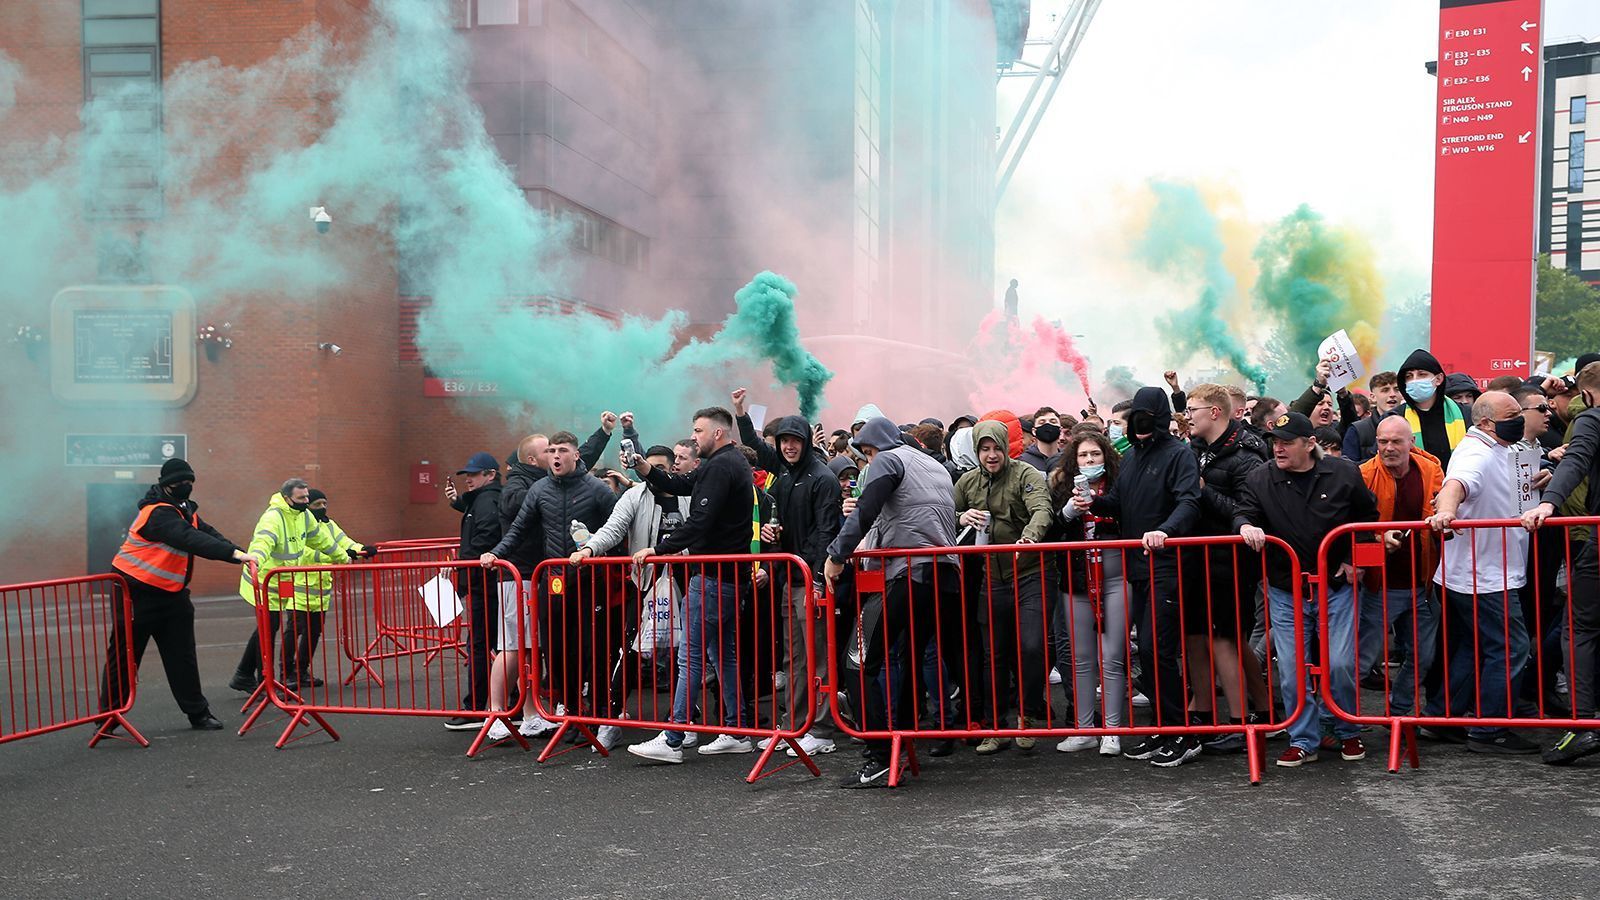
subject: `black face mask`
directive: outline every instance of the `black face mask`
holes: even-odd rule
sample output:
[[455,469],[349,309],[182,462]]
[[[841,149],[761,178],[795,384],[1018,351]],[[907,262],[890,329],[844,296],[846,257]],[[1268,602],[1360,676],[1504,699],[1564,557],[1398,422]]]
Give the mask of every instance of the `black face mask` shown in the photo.
[[189,499],[192,493],[193,487],[192,483],[185,482],[168,486],[164,489],[170,497],[179,501],[184,501]]
[[1033,433],[1036,439],[1040,442],[1048,444],[1053,444],[1059,440],[1061,436],[1062,430],[1060,426],[1052,423],[1036,424]]
[[1518,443],[1524,438],[1526,421],[1522,414],[1512,419],[1501,421],[1495,421],[1493,425],[1494,433],[1502,440],[1508,443]]
[[304,502],[290,502],[288,505],[293,509],[297,511],[306,511],[309,507],[309,501]]
[[328,513],[326,508],[320,508],[311,510],[316,519],[321,522],[328,522]]
[[[1148,412],[1143,410],[1133,411],[1128,420],[1127,436],[1131,442],[1140,443],[1153,439],[1156,429],[1154,416]],[[1136,437],[1142,434],[1147,436],[1143,438]]]

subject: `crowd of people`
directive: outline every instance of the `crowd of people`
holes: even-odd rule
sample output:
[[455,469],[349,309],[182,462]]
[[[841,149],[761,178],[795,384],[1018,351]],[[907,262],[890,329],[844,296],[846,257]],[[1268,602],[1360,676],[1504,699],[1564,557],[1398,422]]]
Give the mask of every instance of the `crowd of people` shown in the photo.
[[[1552,515],[1588,515],[1600,509],[1586,489],[1600,459],[1600,353],[1582,358],[1572,376],[1494,379],[1483,386],[1419,349],[1360,389],[1330,389],[1331,362],[1320,362],[1306,391],[1289,403],[1221,383],[1181,384],[1176,372],[1107,409],[1006,411],[896,422],[870,403],[835,432],[793,414],[755,422],[745,390],[694,413],[687,439],[646,445],[630,413],[607,413],[586,441],[567,431],[526,436],[504,463],[480,451],[457,472],[446,493],[461,516],[459,558],[509,562],[526,580],[542,562],[581,574],[588,558],[632,556],[626,581],[637,619],[611,635],[580,634],[581,613],[526,625],[495,578],[463,579],[471,678],[463,709],[486,712],[521,702],[520,734],[546,736],[557,728],[515,691],[514,657],[536,627],[559,630],[540,639],[549,710],[621,718],[629,685],[586,682],[583,660],[559,658],[559,647],[601,646],[616,678],[645,659],[672,684],[671,724],[729,729],[697,747],[705,755],[768,749],[745,734],[757,726],[756,693],[810,690],[783,677],[804,671],[841,690],[848,721],[870,736],[849,786],[882,784],[891,766],[890,726],[997,732],[971,741],[977,754],[1035,748],[1034,729],[1080,729],[1055,747],[1179,767],[1205,754],[1242,752],[1242,723],[1286,725],[1276,765],[1293,768],[1335,753],[1347,761],[1365,757],[1361,726],[1336,712],[1369,711],[1358,692],[1376,691],[1385,714],[1475,718],[1593,718],[1600,629],[1600,577],[1595,530],[1570,527],[1530,540]],[[153,501],[178,513],[136,521],[125,550],[135,560],[151,540],[178,554],[160,565],[190,566],[188,554],[283,563],[302,550],[359,559],[371,552],[313,513],[305,483],[284,484],[247,549],[226,542],[171,493],[183,473],[164,471]],[[1542,749],[1518,728],[1423,728],[1424,736],[1492,754],[1535,754]],[[671,556],[791,553],[810,569],[742,564],[673,571]],[[626,748],[647,761],[681,764],[696,732],[670,728]],[[1576,728],[1542,748],[1545,762],[1562,765],[1600,750],[1600,734]],[[306,679],[319,628],[284,633],[285,679]],[[758,658],[737,621],[765,602],[778,651]],[[806,753],[831,753],[841,740],[821,714],[799,743]],[[807,609],[824,585],[832,587],[834,622],[806,630]],[[1327,620],[1326,696],[1300,661],[1320,659],[1318,621]],[[260,659],[247,651],[231,687],[254,688]],[[545,610],[585,601],[530,582]],[[302,613],[326,610],[326,585],[307,583]],[[191,717],[206,715],[196,682],[179,700]],[[1458,520],[1514,520],[1519,527],[1455,529]],[[715,683],[717,710],[695,703],[699,686]],[[622,728],[608,725],[596,737],[607,749],[621,742]],[[855,589],[862,569],[877,570],[882,587]],[[601,465],[608,443],[620,430],[618,465]],[[958,752],[957,740],[930,741],[934,757]],[[465,715],[445,727],[478,730],[484,718]],[[1324,540],[1352,523],[1369,527],[1344,540]],[[1170,730],[1192,724],[1217,726],[1208,734]],[[173,589],[171,577],[140,590]],[[511,736],[497,720],[488,737]]]

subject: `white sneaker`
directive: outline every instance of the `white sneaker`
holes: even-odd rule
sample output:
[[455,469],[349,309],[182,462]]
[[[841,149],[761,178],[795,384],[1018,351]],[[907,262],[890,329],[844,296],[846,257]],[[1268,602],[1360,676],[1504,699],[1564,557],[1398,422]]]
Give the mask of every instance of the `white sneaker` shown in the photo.
[[772,685],[775,692],[785,691],[787,686],[788,681],[786,672],[778,671],[773,674],[772,679]]
[[486,738],[489,742],[497,742],[511,738],[511,732],[504,720],[497,720],[491,724],[487,733]]
[[673,747],[669,745],[664,732],[645,742],[631,745],[627,747],[629,753],[638,757],[657,762],[672,764],[681,764],[683,760],[682,747]]
[[756,749],[760,750],[764,752],[778,739],[773,737],[769,737],[763,739],[756,744]]
[[754,745],[748,737],[737,737],[726,734],[722,734],[709,744],[698,749],[699,755],[715,755],[751,753]]
[[[817,737],[808,732],[799,739],[799,743],[804,752],[810,755],[832,753],[836,748],[835,742],[830,739]],[[786,750],[787,755],[794,757],[799,757],[792,746]]]
[[1060,671],[1052,667],[1049,671],[1048,680],[1050,685],[1058,685],[1062,683],[1062,677]]
[[684,748],[688,748],[695,747],[699,741],[698,733],[694,732],[685,732],[683,738],[681,745]]
[[[524,718],[518,729],[519,734],[528,738],[537,738],[546,736],[557,731],[558,725],[545,719],[539,714],[535,713]],[[495,733],[491,729],[491,736]]]
[[1135,691],[1132,697],[1132,706],[1139,708],[1148,708],[1152,705],[1149,698],[1141,692]]
[[1058,743],[1056,749],[1060,752],[1077,752],[1094,748],[1099,745],[1099,739],[1093,736],[1070,736]]
[[1120,737],[1115,735],[1108,735],[1101,738],[1099,744],[1099,755],[1112,757],[1121,755],[1121,750]]
[[622,729],[618,726],[612,726],[608,725],[599,727],[596,731],[596,741],[609,752],[615,745]]

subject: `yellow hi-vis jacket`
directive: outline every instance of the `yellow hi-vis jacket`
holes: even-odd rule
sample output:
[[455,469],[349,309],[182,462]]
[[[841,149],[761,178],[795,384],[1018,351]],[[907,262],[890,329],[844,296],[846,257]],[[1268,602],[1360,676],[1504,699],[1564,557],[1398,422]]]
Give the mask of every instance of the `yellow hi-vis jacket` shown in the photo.
[[[287,604],[287,608],[298,611],[325,612],[329,607],[333,590],[334,576],[331,572],[293,573],[294,598]],[[336,547],[332,552],[309,548],[302,564],[319,566],[344,564],[350,562],[348,550],[362,550],[362,545],[350,539],[331,517],[325,522],[318,520],[319,529],[330,535]]]
[[[270,572],[281,567],[325,564],[313,559],[313,550],[329,555],[345,552],[335,539],[332,529],[325,529],[309,510],[295,511],[281,494],[275,491],[257,524],[246,552],[257,558],[260,581],[269,593],[269,609],[282,609],[284,604],[279,598],[279,587],[269,579]],[[247,571],[241,577],[240,596],[253,605],[257,599]],[[301,592],[296,584],[295,594],[297,601]],[[290,608],[301,608],[296,602],[291,601]],[[359,544],[352,543],[347,546],[363,549]]]

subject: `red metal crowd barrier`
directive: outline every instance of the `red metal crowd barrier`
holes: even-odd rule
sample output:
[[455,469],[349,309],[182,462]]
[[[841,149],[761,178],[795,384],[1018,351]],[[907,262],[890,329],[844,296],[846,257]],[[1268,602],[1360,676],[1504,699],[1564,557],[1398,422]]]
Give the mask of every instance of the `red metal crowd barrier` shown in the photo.
[[[1553,518],[1531,535],[1517,520],[1458,521],[1442,536],[1420,521],[1346,525],[1329,534],[1319,552],[1319,566],[1325,573],[1331,551],[1352,556],[1359,587],[1352,602],[1330,603],[1325,582],[1320,623],[1324,698],[1336,717],[1355,723],[1389,728],[1389,771],[1398,772],[1404,757],[1414,769],[1420,765],[1416,735],[1421,727],[1450,742],[1495,738],[1495,731],[1520,728],[1600,729],[1593,703],[1596,661],[1592,650],[1581,650],[1575,633],[1580,611],[1600,605],[1590,533],[1600,525],[1600,518]],[[1526,744],[1514,752],[1533,752]],[[1502,742],[1498,752],[1513,752]]]
[[[504,629],[522,630],[526,604],[518,571],[506,562],[485,568],[475,561],[436,561],[388,562],[277,568],[257,581],[256,615],[264,682],[245,708],[254,707],[239,733],[251,730],[269,704],[288,713],[288,723],[275,745],[280,748],[313,732],[295,735],[299,728],[320,728],[336,741],[340,737],[323,716],[330,714],[375,714],[470,719],[477,734],[466,754],[475,756],[496,724],[511,728],[507,704],[493,704],[496,675],[506,695],[525,692],[526,651],[501,635]],[[431,627],[460,635],[454,646],[462,657],[414,649],[374,653],[375,645],[392,637],[396,622],[384,615],[398,606],[416,611],[405,626],[419,630]],[[312,577],[331,580],[331,601],[323,609],[307,586]],[[505,737],[528,749],[527,741],[513,729]],[[506,642],[508,656],[496,666],[496,647]],[[511,622],[502,624],[502,604]]]
[[[1293,648],[1280,648],[1292,673],[1304,673],[1300,563],[1286,543],[1271,538],[1265,553],[1251,553],[1237,537],[1171,539],[1154,555],[1134,540],[860,551],[828,598],[830,685],[837,727],[873,745],[888,759],[890,786],[900,782],[903,750],[912,775],[919,771],[914,740],[992,740],[991,751],[1017,740],[1026,748],[1041,738],[1078,739],[1060,749],[1098,749],[1106,756],[1132,748],[1121,741],[1151,735],[1222,739],[1217,752],[1244,752],[1252,784],[1260,781],[1264,735],[1284,729],[1306,705],[1304,677],[1297,677],[1288,697],[1279,698],[1278,675],[1270,666],[1271,640],[1259,661],[1249,642],[1256,621],[1257,585],[1265,580],[1267,555],[1283,553],[1293,581]],[[1060,671],[1061,695],[1051,686],[1050,669]],[[1140,694],[1149,701],[1147,714],[1136,701]],[[1135,678],[1132,662],[1137,659],[1143,671]],[[1091,739],[1117,737],[1116,745]]]
[[377,629],[370,642],[357,659],[362,663],[417,653],[425,654],[428,663],[441,653],[449,652],[464,658],[462,623],[441,625],[433,621],[422,601],[426,580],[437,576],[426,565],[455,561],[459,542],[453,539],[418,539],[413,541],[383,542],[375,545],[377,562],[423,564],[409,570],[402,570],[384,584],[389,590],[377,593],[372,598]]
[[120,574],[109,574],[0,586],[0,740],[0,744],[85,724],[98,725],[88,744],[90,748],[107,736],[147,747],[149,743],[125,718],[135,701],[137,674],[132,618],[126,582]]
[[[533,696],[538,715],[560,725],[539,757],[542,762],[585,745],[604,755],[618,746],[600,738],[594,729],[657,729],[679,733],[684,751],[707,750],[694,736],[731,736],[728,752],[760,752],[746,780],[753,782],[800,762],[816,776],[821,772],[800,741],[815,724],[818,690],[814,594],[811,571],[799,557],[782,554],[755,555],[658,557],[638,568],[629,557],[588,559],[576,567],[560,560],[543,562],[533,572],[532,606],[538,652],[530,658],[526,680],[538,686]],[[769,768],[773,755],[786,748],[793,761]],[[542,662],[543,672],[533,670],[534,659]]]

